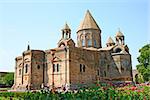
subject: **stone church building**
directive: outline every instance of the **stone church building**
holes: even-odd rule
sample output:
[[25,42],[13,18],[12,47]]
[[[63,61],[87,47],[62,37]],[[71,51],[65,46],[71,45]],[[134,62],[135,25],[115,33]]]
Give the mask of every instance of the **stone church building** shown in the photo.
[[115,82],[121,81],[125,82],[128,81],[132,81],[132,72],[131,57],[128,46],[125,43],[125,37],[120,30],[116,33],[115,39],[115,43],[111,37],[108,38],[106,45],[106,47],[102,47],[101,38],[101,30],[94,19],[89,11],[87,11],[85,16],[82,22],[81,22],[77,31],[77,46],[74,41],[71,37],[71,30],[66,23],[62,31],[62,35],[60,40],[56,48],[51,49],[47,50],[30,50],[29,44],[27,50],[23,52],[21,56],[16,57],[16,64],[15,69],[14,84],[12,89],[17,90],[26,89],[28,86],[28,89],[40,89],[41,85],[49,87],[49,88],[54,87],[61,87],[67,84],[70,88],[74,88],[80,84],[84,84],[88,85],[93,84],[97,82],[110,82],[108,81]]

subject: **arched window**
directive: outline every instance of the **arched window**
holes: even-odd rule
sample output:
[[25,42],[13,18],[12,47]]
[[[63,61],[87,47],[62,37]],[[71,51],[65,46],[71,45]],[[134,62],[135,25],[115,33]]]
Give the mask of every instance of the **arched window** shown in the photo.
[[53,72],[55,72],[55,64],[53,64]]
[[94,47],[98,47],[95,45],[97,45],[96,40],[94,40]]
[[106,71],[104,71],[104,75],[106,78]]
[[83,72],[85,72],[85,65],[83,65]]
[[53,64],[53,72],[59,72],[60,70],[60,65],[58,64]]
[[85,68],[86,69],[84,64],[80,64],[80,72],[85,72]]
[[90,38],[88,41],[88,46],[92,46],[92,42]]
[[28,71],[28,64],[26,64],[25,67],[25,73],[29,72]]
[[80,41],[82,42],[82,46],[85,46],[85,40],[83,39]]
[[57,64],[57,72],[59,72],[59,64]]
[[115,53],[120,53],[122,50],[119,48],[118,47],[115,51]]
[[97,73],[97,75],[100,75],[99,70],[98,68]]
[[38,64],[37,69],[40,69],[40,65],[39,66]]
[[21,69],[19,69],[19,75],[21,75]]
[[82,72],[82,64],[80,64],[80,72]]

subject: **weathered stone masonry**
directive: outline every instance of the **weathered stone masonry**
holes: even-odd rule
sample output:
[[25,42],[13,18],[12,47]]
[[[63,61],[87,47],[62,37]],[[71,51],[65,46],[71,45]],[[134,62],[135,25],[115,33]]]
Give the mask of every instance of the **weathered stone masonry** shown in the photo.
[[125,43],[125,38],[122,32],[119,30],[116,34],[115,38],[116,42],[110,37],[109,37],[105,47],[102,47],[101,40],[101,35],[102,31],[101,30],[94,19],[89,11],[87,11],[85,17],[79,26],[77,33],[77,47],[71,36],[71,30],[66,23],[62,31],[62,35],[57,47],[56,48],[43,51],[44,50],[30,50],[30,48],[28,45],[28,49],[22,53],[22,56],[16,57],[15,75],[15,79],[14,84],[12,88],[15,90],[22,90],[31,89],[29,90],[37,89],[41,89],[42,86],[46,86],[50,88],[55,87],[61,87],[67,85],[72,88],[80,84],[85,84],[89,85],[97,82],[97,81],[101,82],[105,82],[109,81],[114,82],[122,81],[124,82],[128,81],[132,81],[132,72],[131,57],[128,46]]

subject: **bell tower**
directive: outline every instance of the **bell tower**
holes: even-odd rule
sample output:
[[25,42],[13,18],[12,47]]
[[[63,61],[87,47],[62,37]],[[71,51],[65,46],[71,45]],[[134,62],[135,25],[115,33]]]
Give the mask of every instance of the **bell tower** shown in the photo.
[[68,25],[67,22],[64,26],[64,28],[62,30],[62,39],[67,39],[71,38],[71,30]]
[[107,47],[112,46],[116,45],[115,44],[115,43],[111,37],[109,37],[106,44]]
[[124,36],[122,32],[121,32],[119,28],[117,33],[116,34],[116,38],[115,36],[116,40],[116,43],[119,45],[124,45],[125,44],[124,41]]
[[92,47],[95,48],[99,48],[103,47],[101,45],[101,30],[92,16],[89,10],[88,9],[83,20],[80,24],[78,29],[77,32],[77,41],[78,47],[83,47],[88,48]]
[[67,23],[66,23],[63,28],[62,31],[62,36],[59,42],[58,43],[58,47],[70,46],[75,47],[75,44],[71,37],[71,30],[68,25]]

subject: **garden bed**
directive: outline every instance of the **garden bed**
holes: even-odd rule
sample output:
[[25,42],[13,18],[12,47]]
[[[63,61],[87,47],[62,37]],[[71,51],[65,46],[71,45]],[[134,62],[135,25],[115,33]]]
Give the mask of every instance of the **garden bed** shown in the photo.
[[41,90],[40,92],[1,92],[0,95],[0,100],[11,100],[9,99],[18,100],[51,100],[51,99],[56,100],[74,100],[78,99],[79,100],[150,100],[150,87],[148,86],[138,86],[140,87],[131,86],[119,87],[119,88],[107,86],[97,86],[89,88],[84,88],[77,91],[72,91],[57,93],[59,92],[49,91],[45,91]]

